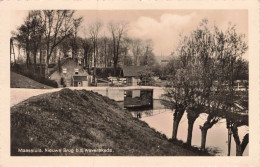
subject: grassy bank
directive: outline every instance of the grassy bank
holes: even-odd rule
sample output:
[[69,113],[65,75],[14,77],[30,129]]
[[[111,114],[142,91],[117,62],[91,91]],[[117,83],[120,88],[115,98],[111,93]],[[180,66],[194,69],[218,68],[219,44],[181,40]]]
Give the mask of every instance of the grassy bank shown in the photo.
[[149,156],[158,155],[172,155],[187,156],[206,155],[206,154],[186,149],[167,140],[165,136],[151,128],[145,123],[135,118],[128,112],[120,108],[115,101],[111,100],[96,93],[83,90],[77,90],[63,89],[62,91],[36,96],[29,99],[12,107],[11,110],[11,155],[100,155],[104,156],[111,155],[132,155],[136,156],[145,155]]
[[10,75],[10,87],[13,88],[22,88],[39,89],[47,89],[52,88],[52,87],[45,85],[29,78],[20,74],[14,73],[16,72],[11,72]]

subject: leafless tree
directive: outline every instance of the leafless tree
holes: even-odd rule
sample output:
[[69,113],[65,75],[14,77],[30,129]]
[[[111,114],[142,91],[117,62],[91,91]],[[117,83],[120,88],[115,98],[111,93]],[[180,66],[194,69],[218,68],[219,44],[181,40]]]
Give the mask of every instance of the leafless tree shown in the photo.
[[66,10],[44,10],[43,13],[43,18],[45,31],[44,36],[44,41],[46,46],[47,54],[45,66],[45,75],[47,78],[48,74],[48,69],[49,61],[55,48],[63,41],[67,38],[72,35],[73,31],[73,19],[74,11]]
[[73,32],[72,39],[69,41],[71,41],[70,45],[71,43],[72,53],[72,58],[75,60],[77,60],[78,56],[77,53],[78,55],[79,44],[80,46],[79,42],[78,33],[79,27],[83,19],[81,16],[80,18],[74,19],[73,20]]
[[116,71],[118,63],[119,57],[119,53],[123,36],[125,36],[127,31],[127,24],[123,22],[119,22],[115,23],[116,22],[111,22],[108,24],[108,28],[112,36],[113,46],[113,55],[114,71],[114,75],[116,75]]
[[92,42],[89,38],[85,38],[83,39],[82,37],[81,42],[81,44],[84,51],[83,62],[84,66],[84,68],[85,66],[90,74],[90,68],[89,70],[90,66],[91,58],[93,50],[93,47]]
[[93,44],[93,52],[94,66],[93,77],[93,81],[96,82],[96,68],[98,53],[98,41],[99,35],[102,25],[102,23],[98,21],[94,23],[89,26],[89,30],[90,38]]
[[138,39],[132,39],[131,44],[131,49],[134,59],[133,61],[135,66],[139,66],[140,64],[140,57],[143,55],[144,49],[143,45],[142,40]]

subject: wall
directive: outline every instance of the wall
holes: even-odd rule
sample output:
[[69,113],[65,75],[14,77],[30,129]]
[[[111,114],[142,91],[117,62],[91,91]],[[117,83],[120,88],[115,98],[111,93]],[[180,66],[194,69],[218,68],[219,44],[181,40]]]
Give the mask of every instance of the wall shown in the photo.
[[96,92],[104,96],[106,96],[116,101],[124,101],[124,90],[141,89],[153,89],[153,99],[161,99],[161,95],[164,93],[164,89],[162,87],[144,86],[131,86],[127,87],[90,87],[70,88],[73,89],[78,89],[93,90],[91,91]]
[[[117,101],[123,101],[124,99],[124,90],[139,89],[139,88],[148,89],[153,89],[153,99],[160,99],[160,98],[163,93],[164,92],[162,87],[152,87],[148,86],[144,87],[143,86],[133,87],[129,86],[131,87],[120,87],[116,88],[104,87],[70,87],[70,89],[75,90],[80,90],[84,89],[89,91],[93,91]],[[47,89],[31,89],[15,88],[11,88],[10,99],[11,97],[11,106],[15,105],[16,104],[33,96],[36,96],[44,93],[48,93],[57,91],[61,90],[61,88]]]
[[[60,71],[55,71],[50,77],[51,80],[55,80],[58,84],[59,87],[63,87],[60,85],[61,77],[65,78],[64,79],[64,84],[66,84],[66,87],[69,87],[74,85],[74,83],[71,83],[72,79],[73,76],[77,74],[75,74],[75,69],[79,69],[78,74],[76,75],[81,76],[88,76],[88,73],[79,65],[73,60],[72,59],[68,59],[61,67],[61,73],[58,72]],[[63,73],[63,68],[66,68],[67,70],[67,72],[65,73]]]

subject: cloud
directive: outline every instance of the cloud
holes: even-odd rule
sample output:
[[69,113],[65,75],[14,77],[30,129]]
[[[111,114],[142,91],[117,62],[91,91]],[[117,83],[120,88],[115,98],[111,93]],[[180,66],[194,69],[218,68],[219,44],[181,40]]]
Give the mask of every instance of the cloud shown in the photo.
[[192,13],[187,15],[182,15],[172,14],[164,13],[166,14],[162,14],[159,20],[149,17],[145,17],[143,16],[139,17],[137,21],[132,23],[130,26],[129,35],[139,38],[144,39],[152,39],[154,43],[154,50],[155,54],[160,55],[161,53],[167,55],[171,53],[171,52],[177,44],[178,40],[178,37],[180,33],[184,33],[191,29],[191,24],[195,17],[196,17],[196,13]]

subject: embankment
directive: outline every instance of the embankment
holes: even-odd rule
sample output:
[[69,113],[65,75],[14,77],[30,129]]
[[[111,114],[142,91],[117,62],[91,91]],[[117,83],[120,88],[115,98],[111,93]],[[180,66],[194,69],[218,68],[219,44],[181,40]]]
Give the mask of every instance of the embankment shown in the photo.
[[148,126],[147,124],[135,118],[128,112],[119,107],[115,101],[91,91],[63,89],[61,91],[39,95],[28,99],[18,104],[11,107],[11,154],[16,156],[23,155],[43,156],[44,155],[98,155],[105,156],[118,155],[123,156],[127,155],[134,156],[152,156],[156,155],[181,156],[195,156],[200,154],[189,150],[169,142],[166,137]]

